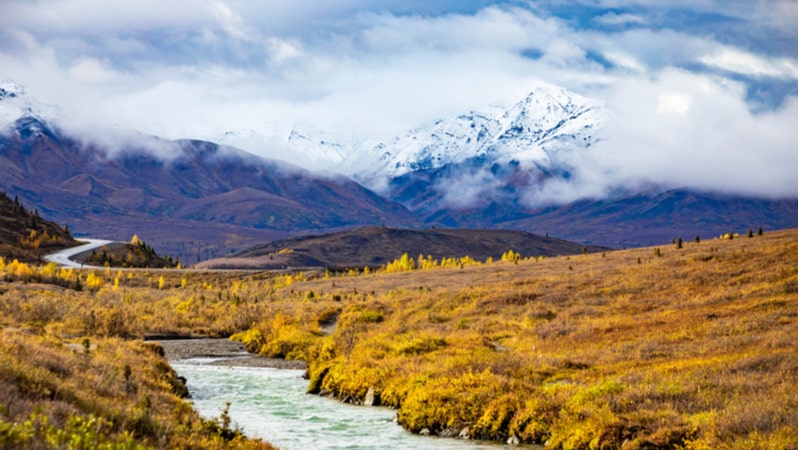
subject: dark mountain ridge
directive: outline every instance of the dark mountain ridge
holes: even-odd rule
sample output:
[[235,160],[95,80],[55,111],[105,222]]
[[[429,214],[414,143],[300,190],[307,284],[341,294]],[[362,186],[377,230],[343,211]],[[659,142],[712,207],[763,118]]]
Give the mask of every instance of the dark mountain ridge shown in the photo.
[[256,246],[227,258],[207,261],[198,266],[205,268],[239,268],[278,269],[290,267],[374,267],[383,265],[406,253],[413,258],[430,256],[434,259],[469,257],[482,262],[490,257],[498,260],[506,251],[513,250],[523,257],[534,256],[556,256],[605,251],[607,247],[587,246],[559,239],[535,235],[524,231],[467,229],[403,229],[372,226],[324,235],[313,235],[286,239]]
[[[403,204],[428,225],[452,227],[512,229],[525,230],[540,234],[549,234],[573,241],[621,248],[626,247],[656,245],[672,238],[706,238],[730,232],[745,232],[750,228],[781,229],[796,228],[798,223],[798,198],[769,198],[701,191],[680,188],[674,189],[644,188],[640,191],[622,191],[602,199],[583,199],[564,204],[532,207],[524,200],[530,191],[538,188],[545,180],[553,178],[570,179],[569,170],[539,167],[524,169],[513,162],[505,165],[493,164],[487,173],[480,159],[471,159],[458,164],[449,164],[436,169],[411,172],[391,180],[385,195]],[[471,200],[461,204],[448,197],[446,183],[465,174],[471,174],[477,185],[464,188],[470,190]]]
[[[203,248],[231,240],[256,243],[310,230],[321,231],[372,224],[414,225],[418,220],[401,205],[385,199],[342,175],[319,176],[289,164],[260,158],[235,149],[197,140],[168,141],[147,137],[149,146],[156,144],[173,152],[162,157],[132,143],[124,150],[112,155],[97,145],[83,145],[49,124],[34,117],[26,116],[17,121],[12,131],[0,136],[0,187],[18,195],[56,220],[70,224],[75,232],[126,241],[137,232],[162,251],[179,256],[186,261],[191,254],[202,253]],[[176,241],[194,241],[192,248],[177,248],[169,243]],[[169,236],[162,236],[158,230],[169,228]]]

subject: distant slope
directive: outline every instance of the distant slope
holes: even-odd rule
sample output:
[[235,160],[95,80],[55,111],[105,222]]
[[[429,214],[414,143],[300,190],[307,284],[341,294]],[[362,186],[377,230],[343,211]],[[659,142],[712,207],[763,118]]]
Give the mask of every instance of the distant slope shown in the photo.
[[643,193],[601,200],[581,200],[566,205],[531,211],[520,211],[520,217],[508,219],[494,224],[498,227],[513,229],[523,229],[543,234],[548,232],[561,238],[583,243],[589,243],[621,248],[657,245],[681,237],[685,240],[700,236],[703,240],[730,232],[745,233],[750,229],[778,230],[796,228],[798,223],[798,199],[773,199],[700,192],[679,189],[662,192]]
[[[558,239],[544,237],[521,231],[500,230],[448,229],[413,230],[382,227],[364,227],[354,230],[324,235],[293,238],[260,245],[227,258],[206,261],[197,266],[203,268],[250,268],[277,269],[289,267],[351,267],[378,266],[395,259],[406,253],[415,258],[419,255],[431,256],[435,259],[469,256],[481,261],[490,257],[499,259],[505,251],[513,250],[524,256],[549,256],[579,254],[585,250],[583,245]],[[605,247],[587,246],[586,252],[604,251]]]
[[3,192],[0,196],[0,256],[8,262],[14,259],[24,262],[38,262],[42,255],[72,246],[77,244],[66,227],[62,227],[53,222],[41,218],[36,210],[32,211],[25,208],[18,198],[12,200]]
[[131,137],[123,148],[111,149],[78,141],[66,135],[55,126],[34,116],[23,116],[0,135],[0,187],[38,206],[50,217],[70,224],[77,233],[125,241],[136,232],[160,251],[179,256],[188,262],[187,254],[204,254],[204,249],[243,239],[247,241],[261,234],[257,242],[303,232],[321,232],[355,226],[388,224],[413,225],[418,220],[403,206],[381,197],[346,177],[332,174],[321,176],[289,164],[265,159],[232,148],[195,140],[170,141],[147,136]]

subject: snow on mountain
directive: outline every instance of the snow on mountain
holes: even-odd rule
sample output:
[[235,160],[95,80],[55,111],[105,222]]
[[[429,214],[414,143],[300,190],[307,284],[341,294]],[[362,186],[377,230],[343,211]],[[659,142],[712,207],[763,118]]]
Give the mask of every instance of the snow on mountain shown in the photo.
[[[319,130],[308,124],[296,124],[290,131],[245,129],[228,131],[219,136],[202,137],[224,145],[235,146],[257,154],[265,154],[309,169],[338,172],[354,178],[367,186],[378,189],[388,180],[416,171],[431,170],[476,159],[487,164],[532,163],[538,167],[551,167],[561,152],[589,147],[598,141],[598,132],[607,120],[607,111],[602,104],[555,86],[541,85],[533,90],[527,97],[508,108],[490,107],[442,120],[411,130],[403,135],[381,142]],[[22,86],[11,81],[0,81],[0,130],[7,130],[20,118],[27,117],[46,123],[58,123],[58,108],[37,102]]]
[[21,86],[11,81],[3,80],[0,83],[0,130],[5,130],[19,118],[27,114],[32,113],[32,104],[31,100],[27,95],[25,89]]
[[38,122],[46,122],[57,116],[59,110],[54,106],[43,104],[27,93],[26,89],[21,85],[9,80],[0,80],[0,133],[5,132],[9,132],[14,126],[18,119],[28,118]]
[[346,158],[349,148],[353,148],[357,144],[354,142],[348,142],[343,136],[337,136],[332,133],[317,130],[306,124],[297,125],[291,131],[287,139],[287,145],[300,160],[307,161],[317,161],[328,168],[340,167]]
[[256,154],[267,154],[270,158],[279,159],[313,171],[331,171],[346,174],[351,174],[349,157],[354,153],[354,149],[366,146],[365,141],[336,134],[318,129],[311,125],[304,123],[297,123],[288,131],[282,131],[280,126],[270,129],[265,133],[251,129],[229,130],[219,136],[207,136],[203,138],[216,143],[241,148]]
[[489,163],[531,162],[547,166],[559,152],[589,147],[598,141],[598,132],[607,119],[607,111],[602,104],[557,87],[543,86],[535,89],[524,99],[508,108],[491,107],[435,122],[429,125],[417,128],[386,142],[377,143],[366,141],[344,140],[331,133],[319,133],[308,128],[303,131],[292,131],[287,141],[288,148],[300,158],[316,157],[327,160],[330,168],[351,176],[372,187],[379,187],[383,181],[416,171],[436,169],[451,164],[457,164],[473,158],[483,158]]

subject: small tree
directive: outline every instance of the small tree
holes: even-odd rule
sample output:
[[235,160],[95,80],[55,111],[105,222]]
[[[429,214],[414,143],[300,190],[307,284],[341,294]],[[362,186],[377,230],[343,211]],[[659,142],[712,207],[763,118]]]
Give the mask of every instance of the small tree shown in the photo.
[[696,243],[700,243],[701,240],[699,235],[696,235],[695,237],[695,241]]
[[754,234],[753,235],[753,231],[751,227],[748,231],[748,235],[747,236],[748,238],[752,238]]
[[676,244],[676,248],[679,249],[683,248],[682,247],[683,242],[681,237],[680,236],[677,240]]
[[758,236],[762,236],[763,235],[763,231],[761,227],[759,226],[757,229],[757,234]]

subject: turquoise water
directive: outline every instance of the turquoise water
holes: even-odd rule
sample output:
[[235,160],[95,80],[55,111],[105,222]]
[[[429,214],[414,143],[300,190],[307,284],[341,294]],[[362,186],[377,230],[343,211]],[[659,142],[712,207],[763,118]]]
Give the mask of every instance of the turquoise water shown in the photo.
[[303,371],[262,368],[215,366],[205,364],[202,359],[172,363],[175,370],[187,379],[187,385],[192,396],[190,400],[201,415],[207,418],[218,418],[229,400],[229,413],[235,425],[249,436],[261,438],[282,449],[449,449],[471,449],[536,448],[525,446],[508,446],[491,443],[420,436],[408,432],[391,420],[394,413],[391,409],[348,405],[335,400],[306,394],[307,380],[302,379]]

